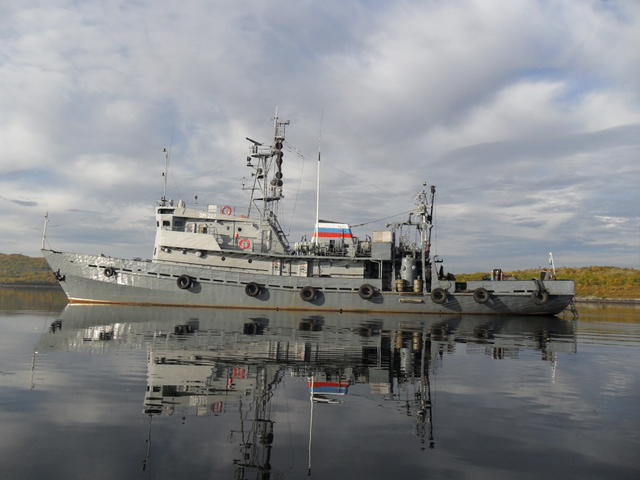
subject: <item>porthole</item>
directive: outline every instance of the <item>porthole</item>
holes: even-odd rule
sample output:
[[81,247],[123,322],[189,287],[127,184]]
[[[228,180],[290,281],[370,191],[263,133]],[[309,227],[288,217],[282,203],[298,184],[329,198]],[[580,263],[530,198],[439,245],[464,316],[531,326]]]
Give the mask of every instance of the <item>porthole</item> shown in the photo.
[[248,263],[252,263],[253,260],[252,259],[248,259]]
[[222,258],[221,256],[221,261],[225,261],[226,259],[227,258],[223,256]]

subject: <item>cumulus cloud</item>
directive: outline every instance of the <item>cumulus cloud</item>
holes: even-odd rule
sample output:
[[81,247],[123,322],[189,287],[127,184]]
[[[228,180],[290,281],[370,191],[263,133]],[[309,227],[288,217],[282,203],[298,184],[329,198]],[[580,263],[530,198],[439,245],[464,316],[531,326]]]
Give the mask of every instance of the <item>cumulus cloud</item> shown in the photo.
[[[490,2],[471,0],[455,3],[405,1],[391,4],[354,1],[291,5],[280,1],[222,2],[213,10],[208,1],[191,2],[189,8],[167,2],[75,2],[59,0],[42,5],[31,3],[1,7],[0,77],[3,87],[0,123],[0,186],[5,202],[0,224],[12,232],[0,242],[0,251],[16,248],[34,255],[38,246],[38,207],[69,226],[56,231],[55,247],[84,249],[80,232],[104,231],[85,248],[126,255],[148,256],[153,227],[152,208],[162,189],[163,146],[171,151],[169,191],[171,197],[244,206],[248,202],[241,190],[247,136],[268,142],[274,109],[292,121],[285,160],[285,225],[294,240],[311,229],[314,209],[315,157],[319,142],[323,151],[321,216],[360,224],[411,209],[414,192],[423,180],[438,184],[438,238],[457,271],[486,268],[493,262],[520,268],[540,263],[549,249],[571,264],[606,262],[639,267],[638,210],[640,103],[640,53],[629,46],[640,43],[640,7],[632,3],[545,1]],[[77,210],[104,212],[100,215],[81,215]],[[366,226],[380,229],[387,219]],[[622,218],[618,224],[598,219]]]

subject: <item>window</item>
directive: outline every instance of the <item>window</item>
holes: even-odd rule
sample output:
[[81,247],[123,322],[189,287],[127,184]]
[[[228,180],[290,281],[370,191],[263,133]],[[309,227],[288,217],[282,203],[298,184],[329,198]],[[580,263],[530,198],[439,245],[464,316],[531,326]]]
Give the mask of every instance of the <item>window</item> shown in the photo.
[[173,221],[173,231],[184,231],[184,223],[185,225],[184,219],[178,219],[174,218]]

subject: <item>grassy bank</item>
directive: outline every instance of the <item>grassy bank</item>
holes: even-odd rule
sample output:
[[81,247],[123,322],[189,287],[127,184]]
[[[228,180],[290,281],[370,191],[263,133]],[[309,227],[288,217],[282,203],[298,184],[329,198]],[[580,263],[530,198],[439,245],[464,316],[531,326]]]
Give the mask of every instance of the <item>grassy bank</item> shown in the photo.
[[30,257],[18,254],[0,254],[0,284],[11,285],[54,285],[58,284],[44,258],[38,258]]
[[[573,280],[576,284],[576,293],[578,297],[594,297],[605,298],[636,299],[640,298],[640,269],[605,266],[589,266],[576,268],[557,268],[557,278]],[[506,276],[512,276],[519,280],[526,280],[539,276],[539,269],[531,269],[505,272]],[[477,273],[456,275],[458,281],[478,280],[489,273],[479,272]]]

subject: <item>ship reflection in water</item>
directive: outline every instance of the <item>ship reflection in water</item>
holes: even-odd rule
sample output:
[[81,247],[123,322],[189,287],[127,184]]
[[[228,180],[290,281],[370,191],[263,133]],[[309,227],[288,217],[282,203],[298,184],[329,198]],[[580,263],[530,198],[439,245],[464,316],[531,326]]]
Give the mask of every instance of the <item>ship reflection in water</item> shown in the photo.
[[[313,472],[312,457],[324,447],[314,441],[315,429],[349,430],[349,424],[326,425],[334,417],[327,409],[342,409],[353,395],[400,414],[402,424],[413,430],[414,444],[426,451],[438,448],[438,401],[432,383],[447,362],[446,356],[463,347],[467,354],[488,355],[492,359],[516,358],[524,351],[548,362],[550,377],[555,374],[557,352],[576,353],[574,322],[555,317],[545,318],[465,316],[415,316],[309,315],[291,313],[74,305],[68,307],[40,341],[39,351],[52,350],[102,352],[120,348],[145,349],[147,353],[147,382],[142,411],[149,419],[143,470],[150,468],[154,454],[152,435],[155,417],[177,416],[185,422],[188,417],[234,417],[225,439],[235,445],[233,462],[234,478],[270,478],[273,472],[283,470],[273,463],[272,452],[287,427],[274,421],[272,411],[276,402],[280,411],[286,410],[289,401],[307,402],[298,419],[307,433],[307,474]],[[290,393],[291,385],[297,385],[297,396]]]

